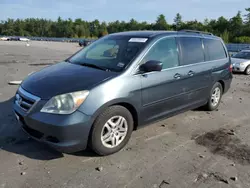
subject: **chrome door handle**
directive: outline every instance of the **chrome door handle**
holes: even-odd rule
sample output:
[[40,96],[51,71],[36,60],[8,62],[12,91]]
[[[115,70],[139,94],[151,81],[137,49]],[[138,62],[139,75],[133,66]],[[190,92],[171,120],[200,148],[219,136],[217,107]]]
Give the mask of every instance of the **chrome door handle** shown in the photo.
[[189,76],[193,76],[195,73],[193,71],[189,71],[188,74]]
[[174,76],[175,79],[180,79],[181,77],[182,76],[178,73],[177,72]]

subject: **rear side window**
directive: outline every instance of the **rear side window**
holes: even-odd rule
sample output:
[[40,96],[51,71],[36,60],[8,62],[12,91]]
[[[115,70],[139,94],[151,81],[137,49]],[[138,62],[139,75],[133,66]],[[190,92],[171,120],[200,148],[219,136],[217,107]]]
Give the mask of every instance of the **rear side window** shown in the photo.
[[205,48],[206,48],[206,58],[207,56],[208,60],[212,61],[213,60],[217,60],[222,59],[227,57],[225,50],[221,41],[219,40],[207,39],[203,39]]
[[196,37],[182,37],[178,39],[180,40],[179,41],[182,54],[182,59],[181,64],[184,65],[196,64],[197,63],[204,62],[205,60],[203,47],[201,39]]

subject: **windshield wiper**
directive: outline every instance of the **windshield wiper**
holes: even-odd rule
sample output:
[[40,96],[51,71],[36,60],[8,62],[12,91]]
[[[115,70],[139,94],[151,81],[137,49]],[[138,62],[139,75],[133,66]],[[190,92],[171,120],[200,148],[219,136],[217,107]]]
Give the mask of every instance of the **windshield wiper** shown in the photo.
[[[84,63],[83,63],[78,62],[73,64],[76,64],[89,67],[95,68],[101,70],[107,71],[111,71],[111,69],[101,67],[97,65],[88,63]],[[68,58],[67,60],[64,60],[67,62],[72,63]]]
[[70,60],[71,59],[68,59],[64,60],[65,62],[72,63]]
[[79,63],[79,65],[90,67],[102,70],[107,71],[109,70],[106,68],[101,67],[94,64],[86,63]]

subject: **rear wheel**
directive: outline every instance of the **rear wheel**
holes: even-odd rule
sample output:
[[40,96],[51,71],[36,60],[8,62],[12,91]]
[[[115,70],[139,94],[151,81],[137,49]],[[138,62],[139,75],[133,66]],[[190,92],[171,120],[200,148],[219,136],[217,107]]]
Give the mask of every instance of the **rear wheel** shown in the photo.
[[125,107],[119,106],[111,106],[100,115],[96,120],[93,126],[93,127],[90,140],[90,145],[94,152],[95,151],[97,154],[102,155],[108,155],[117,152],[123,148],[127,143],[129,140],[133,130],[133,124],[134,124],[132,115],[131,114]]
[[220,103],[222,97],[223,91],[222,85],[218,82],[216,83],[215,83],[210,93],[209,101],[208,102],[205,107],[207,111],[213,111],[217,109]]
[[250,64],[245,70],[245,74],[248,75],[250,75]]

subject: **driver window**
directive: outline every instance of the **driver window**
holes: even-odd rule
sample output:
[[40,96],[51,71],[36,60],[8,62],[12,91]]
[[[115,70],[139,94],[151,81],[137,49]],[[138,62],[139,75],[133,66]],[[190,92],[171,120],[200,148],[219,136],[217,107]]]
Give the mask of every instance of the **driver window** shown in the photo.
[[89,59],[115,59],[117,57],[118,49],[119,51],[119,46],[114,43],[113,45],[112,41],[108,43],[99,44],[98,46],[97,46],[91,51],[87,53],[86,57]]
[[176,67],[179,65],[179,61],[178,50],[175,38],[164,38],[166,39],[162,39],[155,44],[154,45],[149,51],[144,58],[143,57],[142,63],[145,63],[150,60],[154,60],[162,62],[163,66],[162,70],[163,69],[164,69]]

